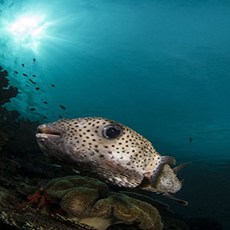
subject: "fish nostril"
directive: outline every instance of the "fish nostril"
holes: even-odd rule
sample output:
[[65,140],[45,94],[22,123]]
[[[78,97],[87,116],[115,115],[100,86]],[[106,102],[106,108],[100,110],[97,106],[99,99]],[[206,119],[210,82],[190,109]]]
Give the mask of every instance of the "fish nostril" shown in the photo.
[[46,126],[45,125],[41,125],[37,127],[37,133],[47,133],[45,132],[46,130]]

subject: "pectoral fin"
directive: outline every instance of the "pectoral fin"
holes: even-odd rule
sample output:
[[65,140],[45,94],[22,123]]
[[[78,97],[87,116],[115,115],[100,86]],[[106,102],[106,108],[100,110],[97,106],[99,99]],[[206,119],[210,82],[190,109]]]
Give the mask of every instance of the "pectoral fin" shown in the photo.
[[180,204],[184,206],[187,206],[188,204],[188,202],[187,201],[176,198],[176,197],[169,193],[166,193],[162,194],[166,197],[167,197],[173,200],[174,200]]
[[180,172],[181,170],[182,169],[189,164],[191,164],[191,162],[186,162],[188,163],[184,163],[173,168],[174,173],[177,174],[178,174],[179,170]]

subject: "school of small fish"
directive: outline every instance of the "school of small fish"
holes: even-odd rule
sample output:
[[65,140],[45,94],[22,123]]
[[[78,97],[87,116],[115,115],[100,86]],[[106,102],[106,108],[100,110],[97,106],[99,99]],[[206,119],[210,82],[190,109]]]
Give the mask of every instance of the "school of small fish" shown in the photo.
[[[37,80],[40,77],[36,74],[32,74],[26,73],[26,70],[27,64],[23,63],[19,66],[18,65],[18,69],[13,71],[13,73],[14,77],[18,78],[21,77],[21,76],[26,78],[27,80],[24,82],[26,83],[24,86],[36,91],[37,96],[41,95],[38,93],[41,89],[42,91],[42,86],[39,86]],[[41,103],[48,105],[48,103],[46,99],[42,98],[41,99]],[[66,110],[66,108],[64,105],[60,104],[59,103],[58,107],[63,110]],[[34,58],[32,60],[32,65],[36,65],[38,59]],[[30,107],[29,110],[34,112],[37,109],[34,107]],[[57,86],[54,84],[53,84],[49,84],[51,85],[49,86],[53,88]],[[43,114],[43,119],[47,119],[48,118],[44,115]],[[62,115],[58,115],[59,118],[63,116]],[[24,71],[19,71],[22,70]],[[20,92],[20,87],[19,90]],[[30,64],[31,66],[31,63]]]
[[87,118],[67,119],[62,119],[55,122],[44,124],[38,126],[36,136],[38,144],[43,152],[49,157],[58,159],[63,162],[77,166],[79,171],[84,171],[93,172],[100,177],[114,185],[125,187],[146,189],[153,192],[167,196],[187,206],[186,201],[175,198],[173,194],[180,190],[182,186],[182,182],[177,178],[177,172],[187,164],[183,164],[173,168],[170,166],[177,162],[173,157],[160,155],[149,141],[141,135],[130,128],[124,125],[114,121],[102,118],[94,117],[85,117]]

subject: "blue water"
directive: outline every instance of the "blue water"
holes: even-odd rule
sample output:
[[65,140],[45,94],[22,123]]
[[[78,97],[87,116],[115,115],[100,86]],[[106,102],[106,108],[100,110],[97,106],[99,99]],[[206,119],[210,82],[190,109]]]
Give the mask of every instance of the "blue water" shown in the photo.
[[[230,2],[222,0],[185,1],[129,0],[64,0],[40,1],[34,0],[8,1],[1,1],[0,12],[1,16],[0,43],[0,62],[10,73],[11,84],[18,86],[21,94],[6,106],[10,109],[17,109],[22,117],[43,122],[59,119],[59,117],[103,116],[124,123],[141,133],[151,141],[160,153],[175,156],[179,162],[193,161],[183,175],[185,179],[184,187],[180,194],[188,199],[191,205],[177,211],[189,216],[210,216],[225,224],[226,229],[230,228],[227,221],[230,216],[230,200],[228,192],[230,188],[229,175],[230,159],[229,155],[230,145],[230,74]],[[39,37],[28,35],[23,41],[7,30],[11,24],[19,19],[22,15],[34,15],[44,17],[39,25],[43,30]],[[22,73],[29,75],[36,84],[30,82]],[[60,105],[64,105],[66,110],[61,109]],[[192,136],[192,143],[188,141]]]

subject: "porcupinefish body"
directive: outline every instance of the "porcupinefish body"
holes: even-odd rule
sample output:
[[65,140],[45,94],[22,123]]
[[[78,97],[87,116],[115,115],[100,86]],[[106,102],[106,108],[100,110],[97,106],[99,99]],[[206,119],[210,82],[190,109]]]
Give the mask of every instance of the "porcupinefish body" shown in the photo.
[[175,193],[183,186],[177,177],[176,173],[181,166],[175,168],[176,170],[170,167],[171,164],[175,164],[175,159],[169,156],[162,156],[157,152],[153,146],[148,140],[138,133],[124,125],[108,119],[93,117],[85,117],[87,118],[67,119],[62,119],[55,122],[40,125],[37,130],[36,137],[41,150],[47,155],[58,159],[66,163],[70,163],[78,166],[78,170],[81,171],[81,169],[91,171],[112,184],[125,187],[138,187],[158,193],[162,193],[166,195]]

